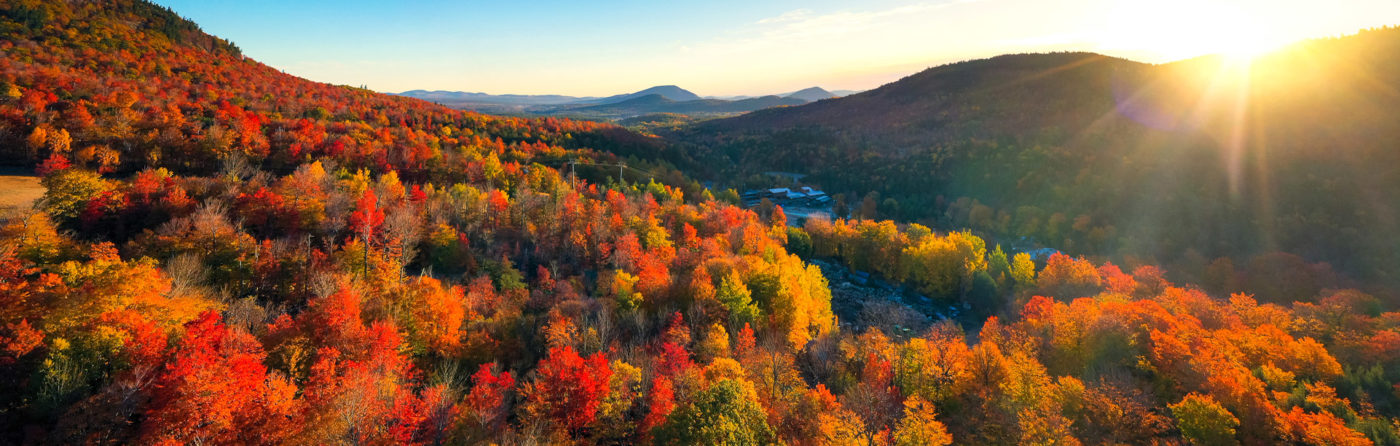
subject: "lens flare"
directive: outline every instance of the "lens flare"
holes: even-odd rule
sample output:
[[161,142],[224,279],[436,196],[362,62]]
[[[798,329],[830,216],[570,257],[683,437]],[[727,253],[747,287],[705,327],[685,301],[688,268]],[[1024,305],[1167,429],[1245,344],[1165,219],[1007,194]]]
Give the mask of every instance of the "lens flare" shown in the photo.
[[1232,59],[1247,60],[1282,46],[1291,40],[1283,31],[1266,25],[1263,18],[1229,2],[1190,0],[1167,2],[1124,0],[1109,14],[1111,23],[1101,45],[1105,50],[1120,50],[1150,53],[1163,60],[1177,60],[1209,54],[1218,54]]

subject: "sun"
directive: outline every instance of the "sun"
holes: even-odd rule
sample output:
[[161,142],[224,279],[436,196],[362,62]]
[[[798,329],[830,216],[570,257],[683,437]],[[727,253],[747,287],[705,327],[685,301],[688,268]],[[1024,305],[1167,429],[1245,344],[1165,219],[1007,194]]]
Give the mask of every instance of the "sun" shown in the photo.
[[1284,45],[1286,41],[1269,30],[1250,22],[1241,20],[1232,22],[1231,27],[1221,31],[1220,38],[1216,40],[1217,48],[1214,52],[1236,61],[1248,61],[1273,51]]
[[1168,2],[1136,0],[1121,0],[1108,16],[1108,30],[1100,43],[1105,49],[1141,54],[1159,63],[1213,54],[1217,54],[1236,61],[1247,61],[1278,48],[1289,42],[1281,29],[1270,26],[1262,15],[1227,1],[1187,0]]

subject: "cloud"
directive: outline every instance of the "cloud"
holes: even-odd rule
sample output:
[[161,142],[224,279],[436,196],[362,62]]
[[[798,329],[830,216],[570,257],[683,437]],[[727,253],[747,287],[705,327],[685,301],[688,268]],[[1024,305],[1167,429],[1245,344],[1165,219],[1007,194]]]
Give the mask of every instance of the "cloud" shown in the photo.
[[801,41],[822,37],[832,37],[879,28],[889,25],[908,25],[910,21],[936,10],[952,6],[976,2],[981,0],[937,0],[919,2],[878,10],[843,10],[820,14],[808,9],[799,9],[786,12],[778,16],[763,19],[756,22],[758,32],[763,40],[776,41]]
[[1086,31],[1074,31],[1072,32],[1061,32],[1028,36],[997,41],[997,45],[1019,48],[1034,49],[1052,47],[1077,46],[1084,47],[1092,46],[1092,42],[1102,39],[1102,33]]
[[800,20],[810,16],[813,12],[812,10],[803,8],[789,11],[777,16],[762,19],[754,23],[759,24],[781,23]]
[[725,37],[683,45],[678,48],[683,54],[731,54],[805,46],[819,46],[868,40],[870,34],[885,33],[897,30],[910,31],[921,27],[920,21],[933,11],[952,6],[975,2],[981,0],[933,0],[918,2],[879,10],[843,10],[821,13],[805,8],[788,11],[776,16],[765,18],[746,26],[725,32]]
[[745,93],[810,86],[815,81],[839,82],[841,86],[866,88],[895,79],[913,69],[927,67],[930,60],[938,61],[939,43],[956,39],[964,25],[957,19],[973,9],[952,8],[981,0],[922,0],[883,7],[832,9],[798,9],[721,30],[704,39],[671,43],[673,52],[649,64],[660,67],[684,67],[664,74],[673,78],[692,77],[698,81],[686,81],[699,86],[701,80],[716,85],[741,82]]

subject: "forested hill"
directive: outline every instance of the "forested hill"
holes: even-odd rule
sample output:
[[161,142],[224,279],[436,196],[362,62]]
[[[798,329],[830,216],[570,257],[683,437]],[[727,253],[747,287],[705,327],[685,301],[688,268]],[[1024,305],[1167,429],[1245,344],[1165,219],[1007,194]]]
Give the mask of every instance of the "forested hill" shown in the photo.
[[[513,148],[500,154],[519,164],[536,156],[557,166],[565,157],[562,152],[524,156],[535,148],[557,146],[572,150],[588,146],[623,154],[644,153],[653,157],[662,145],[614,126],[562,119],[516,119],[456,111],[419,100],[296,78],[245,57],[230,42],[200,32],[197,25],[146,1],[12,2],[3,11],[7,37],[0,45],[6,56],[0,63],[7,113],[0,118],[0,157],[9,163],[36,163],[56,149],[104,171],[132,172],[145,167],[165,167],[185,172],[211,172],[233,157],[283,172],[314,158],[333,157],[345,168],[392,167],[411,178],[425,178],[459,170],[468,162],[449,149],[457,144],[502,144]],[[613,155],[585,150],[587,157]]]
[[718,178],[737,178],[767,170],[798,172],[832,192],[851,192],[850,204],[874,191],[881,216],[924,221],[944,227],[970,227],[1012,239],[1027,237],[1046,246],[1084,254],[1122,254],[1162,261],[1178,272],[1200,271],[1217,259],[1243,269],[1256,256],[1282,250],[1360,278],[1396,285],[1400,232],[1394,224],[1400,212],[1400,195],[1379,193],[1400,188],[1400,108],[1400,70],[1393,57],[1400,49],[1400,29],[1389,28],[1296,44],[1245,65],[1228,58],[1208,57],[1162,65],[1149,65],[1087,53],[1011,55],[935,67],[871,91],[842,98],[701,123],[669,135],[673,140],[696,144],[687,150]]
[[860,140],[878,142],[870,149],[876,151],[897,151],[906,146],[931,146],[959,139],[1028,136],[1052,127],[1071,129],[1084,127],[1113,108],[1112,86],[1117,82],[1137,83],[1151,67],[1145,64],[1089,53],[1056,53],[1008,55],[932,68],[870,91],[802,106],[758,111],[738,117],[703,122],[696,125],[695,132],[720,138],[751,133],[780,133],[790,129],[819,128]]
[[[1147,264],[1120,266],[1057,254],[1038,262],[973,235],[884,220],[817,220],[791,229],[780,207],[758,214],[718,200],[674,172],[619,156],[685,159],[677,148],[609,125],[556,119],[512,119],[451,110],[418,100],[302,80],[256,62],[163,8],[138,0],[0,2],[0,144],[5,160],[33,163],[46,191],[34,209],[0,217],[0,444],[920,444],[1396,444],[1400,402],[1400,316],[1374,296],[1355,290],[1316,290],[1288,275],[1273,281],[1276,293],[1210,295]],[[796,253],[837,262],[900,284],[900,291],[836,282]]]

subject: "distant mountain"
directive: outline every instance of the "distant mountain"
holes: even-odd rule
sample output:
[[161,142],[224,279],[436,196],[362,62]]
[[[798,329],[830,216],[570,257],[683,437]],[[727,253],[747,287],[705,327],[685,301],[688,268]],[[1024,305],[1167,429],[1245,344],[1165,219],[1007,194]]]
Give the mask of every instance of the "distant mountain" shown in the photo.
[[673,101],[686,101],[701,100],[701,97],[689,91],[674,85],[665,85],[648,88],[634,93],[616,95],[602,98],[580,100],[575,102],[581,104],[611,104],[644,97],[650,95],[657,95]]
[[833,93],[819,87],[812,87],[783,95],[782,97],[802,99],[806,101],[813,102],[825,99],[836,97]]
[[[563,95],[521,95],[511,94],[495,95],[483,93],[434,90],[414,90],[402,92],[396,95],[421,99],[455,108],[495,114],[538,115],[555,115],[590,106],[620,103],[651,96],[655,96],[674,102],[682,102],[703,100],[698,95],[674,85],[666,85],[653,87],[636,92],[605,97],[578,97]],[[649,112],[647,111],[620,113],[627,116]],[[615,117],[610,115],[602,118],[610,118]],[[642,100],[638,105],[647,103]]]
[[659,113],[671,113],[691,115],[706,115],[743,113],[773,107],[799,105],[809,102],[798,98],[785,98],[777,96],[769,96],[731,101],[716,99],[702,99],[679,101],[657,94],[650,94],[618,102],[566,109],[569,112],[587,114],[598,114],[622,117]]
[[848,96],[850,95],[859,93],[865,90],[833,90],[829,92],[838,97]]
[[520,95],[512,94],[496,95],[481,93],[436,90],[432,91],[422,90],[413,90],[400,93],[397,95],[418,98],[451,106],[455,103],[505,104],[518,105],[552,105],[596,99],[592,97],[579,97],[559,95]]
[[773,107],[805,104],[810,101],[795,96],[783,97],[773,95],[760,97],[738,97],[730,99],[704,98],[674,85],[653,87],[633,93],[598,98],[557,95],[494,95],[482,93],[447,91],[411,90],[397,95],[426,100],[455,108],[495,114],[566,116],[598,120],[614,120],[650,114],[665,113],[692,115],[705,118],[723,117]]

